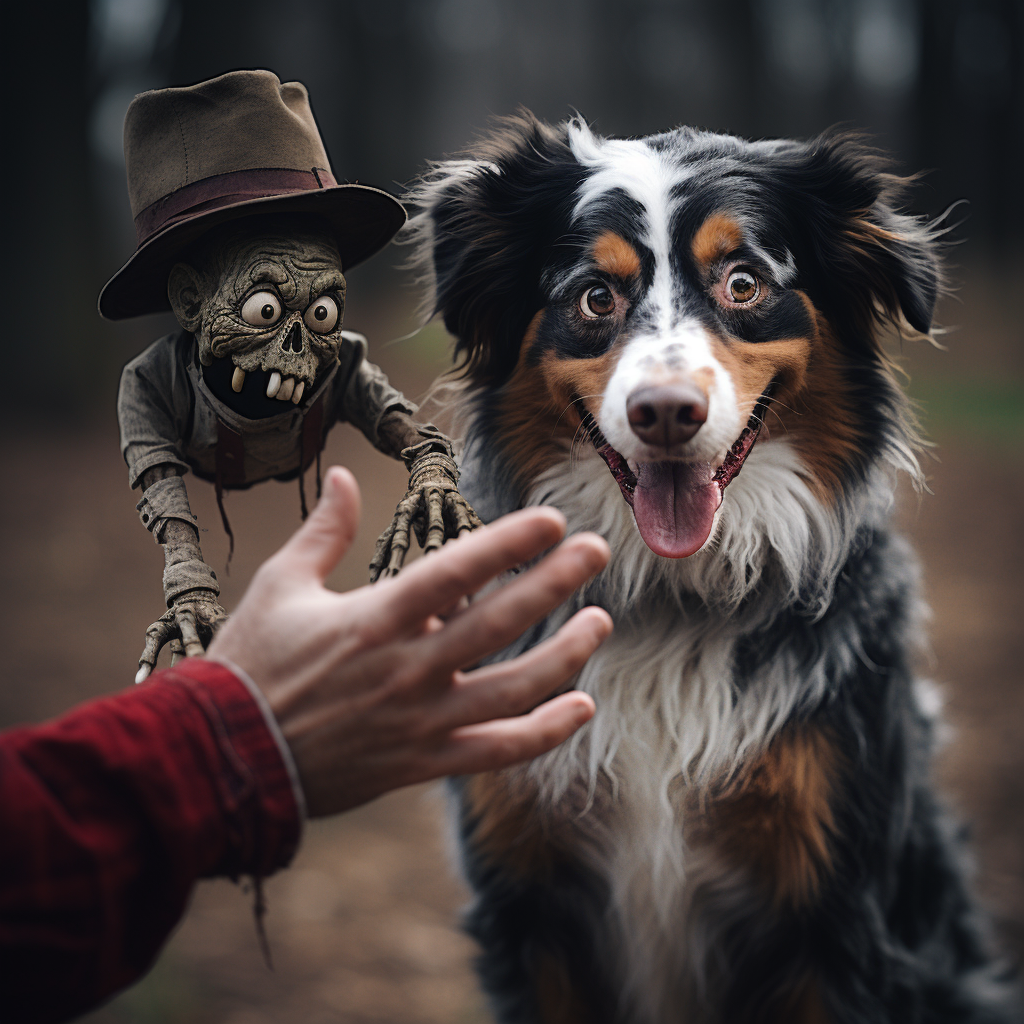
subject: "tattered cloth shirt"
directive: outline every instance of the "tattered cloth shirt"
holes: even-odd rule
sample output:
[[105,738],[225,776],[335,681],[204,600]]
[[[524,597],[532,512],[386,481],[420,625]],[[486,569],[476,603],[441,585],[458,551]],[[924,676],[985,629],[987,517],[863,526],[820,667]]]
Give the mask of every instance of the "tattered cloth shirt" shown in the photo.
[[[380,422],[388,412],[399,410],[414,415],[418,408],[390,385],[382,370],[366,360],[366,338],[355,333],[343,332],[338,361],[300,407],[285,403],[281,414],[258,419],[245,418],[232,410],[213,394],[204,380],[193,334],[181,332],[161,338],[124,367],[117,404],[122,452],[128,466],[130,487],[135,488],[144,470],[163,464],[173,465],[216,483],[218,476],[217,444],[224,445],[225,429],[240,440],[240,464],[227,471],[221,466],[222,486],[239,489],[270,478],[292,479],[316,457],[330,428],[339,421],[351,422],[378,448]],[[303,440],[311,425],[316,428],[304,447]]]
[[[232,536],[221,499],[222,490],[245,488],[267,479],[289,480],[298,476],[302,513],[307,513],[302,473],[316,460],[319,494],[319,458],[327,432],[338,422],[351,422],[379,449],[381,419],[394,410],[414,415],[418,408],[389,383],[385,374],[366,358],[367,342],[362,335],[343,331],[338,362],[323,375],[301,406],[284,403],[282,413],[263,418],[243,418],[215,396],[204,379],[194,335],[183,331],[159,339],[126,365],[122,374],[117,406],[122,453],[128,466],[130,487],[138,487],[143,472],[158,465],[170,465],[214,483],[225,530]],[[194,523],[183,481],[178,475],[148,487],[137,507],[144,524],[161,543],[164,525],[172,518]],[[423,439],[443,438],[429,423],[419,428]]]

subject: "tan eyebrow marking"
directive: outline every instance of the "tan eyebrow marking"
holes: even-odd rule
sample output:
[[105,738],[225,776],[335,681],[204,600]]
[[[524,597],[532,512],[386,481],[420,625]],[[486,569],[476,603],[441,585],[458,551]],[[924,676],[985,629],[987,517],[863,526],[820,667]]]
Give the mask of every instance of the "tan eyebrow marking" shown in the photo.
[[707,266],[738,247],[743,239],[743,233],[739,224],[733,218],[721,213],[714,213],[707,218],[695,234],[691,244],[691,250],[698,265]]
[[608,230],[597,238],[592,249],[592,255],[599,269],[611,275],[622,278],[637,277],[640,271],[640,258],[636,251],[628,242],[615,232]]

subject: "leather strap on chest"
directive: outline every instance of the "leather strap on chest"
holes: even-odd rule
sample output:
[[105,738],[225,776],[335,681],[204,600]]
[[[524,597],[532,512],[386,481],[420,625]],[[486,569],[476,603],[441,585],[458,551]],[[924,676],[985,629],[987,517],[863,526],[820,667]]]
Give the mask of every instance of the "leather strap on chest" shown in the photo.
[[223,502],[223,492],[225,488],[237,488],[245,485],[244,460],[245,451],[243,436],[217,418],[217,440],[215,454],[215,488],[216,500],[224,528],[229,540],[229,553],[225,568],[227,572],[233,555],[234,545],[234,537]]
[[300,446],[299,487],[301,516],[304,521],[308,515],[304,484],[304,472],[315,459],[316,465],[316,496],[319,501],[322,487],[321,474],[321,454],[324,442],[323,427],[323,393],[305,414],[302,422]]

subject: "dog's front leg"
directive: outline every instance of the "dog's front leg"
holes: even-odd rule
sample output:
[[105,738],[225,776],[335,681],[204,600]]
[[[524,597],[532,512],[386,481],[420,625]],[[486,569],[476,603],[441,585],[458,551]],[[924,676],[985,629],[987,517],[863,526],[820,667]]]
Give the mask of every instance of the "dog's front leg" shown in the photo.
[[599,955],[598,931],[607,919],[607,887],[573,855],[569,827],[552,819],[538,804],[535,791],[519,770],[511,770],[452,780],[458,797],[463,866],[476,898],[466,917],[466,928],[482,947],[476,967],[499,1024],[613,1024],[617,1019],[615,998]]

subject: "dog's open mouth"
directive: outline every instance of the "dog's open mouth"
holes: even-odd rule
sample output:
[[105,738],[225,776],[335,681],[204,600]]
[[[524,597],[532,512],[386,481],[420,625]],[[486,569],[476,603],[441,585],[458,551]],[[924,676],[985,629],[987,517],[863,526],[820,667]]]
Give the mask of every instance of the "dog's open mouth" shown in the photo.
[[607,464],[634,516],[643,541],[658,555],[670,558],[686,558],[702,548],[712,532],[715,515],[722,502],[725,488],[737,475],[759,435],[775,384],[772,380],[759,398],[746,425],[720,465],[698,462],[664,461],[638,464],[635,473],[623,456],[607,442],[590,411],[583,411],[581,422],[595,448]]

